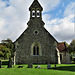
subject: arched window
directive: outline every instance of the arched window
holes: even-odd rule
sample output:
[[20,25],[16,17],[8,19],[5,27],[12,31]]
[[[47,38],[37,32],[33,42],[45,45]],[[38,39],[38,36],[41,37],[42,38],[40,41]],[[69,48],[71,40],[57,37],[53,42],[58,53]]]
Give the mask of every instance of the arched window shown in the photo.
[[35,11],[33,9],[32,13],[32,17],[35,17]]
[[37,17],[40,17],[40,12],[41,11],[37,10]]
[[33,48],[33,55],[39,55],[39,49],[38,45],[35,45]]
[[40,43],[36,42],[34,42],[31,46],[31,55],[34,56],[42,56],[42,51]]

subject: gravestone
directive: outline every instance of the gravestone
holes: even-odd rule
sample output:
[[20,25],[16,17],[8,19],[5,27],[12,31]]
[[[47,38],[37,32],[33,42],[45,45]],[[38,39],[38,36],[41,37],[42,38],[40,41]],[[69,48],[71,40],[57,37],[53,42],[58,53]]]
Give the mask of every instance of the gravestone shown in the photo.
[[18,68],[23,68],[25,66],[18,66]]
[[41,68],[41,66],[39,65],[34,68]]
[[47,64],[47,69],[51,69],[51,64]]
[[8,68],[12,68],[12,61],[10,57],[8,63]]
[[31,63],[29,63],[27,68],[33,68],[33,64]]
[[56,63],[55,65],[55,70],[56,68]]
[[1,67],[1,59],[0,61],[0,69]]

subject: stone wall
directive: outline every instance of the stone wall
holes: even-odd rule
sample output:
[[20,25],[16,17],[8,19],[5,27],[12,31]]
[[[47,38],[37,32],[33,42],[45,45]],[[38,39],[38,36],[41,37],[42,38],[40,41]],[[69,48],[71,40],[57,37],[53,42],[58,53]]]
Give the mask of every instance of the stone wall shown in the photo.
[[[22,64],[31,62],[32,63],[48,63],[48,62],[53,64],[54,63],[58,63],[58,59],[56,47],[57,47],[57,42],[56,41],[50,33],[45,29],[43,24],[45,24],[41,21],[43,20],[38,19],[34,19],[34,21],[32,20],[31,19],[28,23],[28,27],[23,33],[15,42],[15,48],[16,52],[15,59],[16,64]],[[33,43],[38,43],[40,47],[40,51],[42,53],[38,56],[36,56],[32,55],[32,47]],[[37,30],[37,34],[36,32]]]
[[70,58],[70,54],[66,51],[61,52],[59,53],[63,55],[62,56],[61,64],[70,64],[71,62]]

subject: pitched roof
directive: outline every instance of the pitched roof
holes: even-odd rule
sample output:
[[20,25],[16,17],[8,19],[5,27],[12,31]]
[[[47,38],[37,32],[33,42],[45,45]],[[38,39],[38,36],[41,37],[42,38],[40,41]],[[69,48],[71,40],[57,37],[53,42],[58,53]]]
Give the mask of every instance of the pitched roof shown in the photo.
[[61,42],[63,43],[58,43],[57,47],[59,51],[67,51],[66,45],[65,42]]
[[40,10],[44,10],[43,9],[39,2],[37,1],[39,0],[34,0],[32,4],[29,8],[30,11],[32,7],[33,8],[40,8]]

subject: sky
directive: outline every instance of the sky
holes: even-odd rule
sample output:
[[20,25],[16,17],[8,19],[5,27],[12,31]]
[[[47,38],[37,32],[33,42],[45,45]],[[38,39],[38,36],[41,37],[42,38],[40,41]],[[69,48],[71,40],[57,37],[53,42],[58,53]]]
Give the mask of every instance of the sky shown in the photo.
[[[45,23],[45,27],[54,38],[59,42],[64,42],[64,41],[70,44],[70,43],[74,38],[75,40],[75,1],[73,0],[38,0],[43,8],[42,17],[42,18]],[[13,42],[22,34],[27,27],[27,22],[29,21],[30,15],[29,8],[32,3],[35,0],[0,0],[0,41],[2,40],[6,40],[7,38],[11,38],[9,39],[13,40]]]

